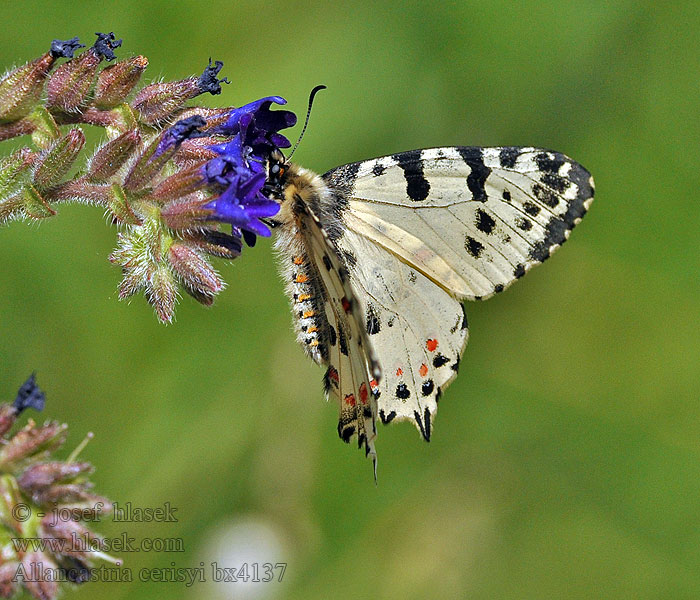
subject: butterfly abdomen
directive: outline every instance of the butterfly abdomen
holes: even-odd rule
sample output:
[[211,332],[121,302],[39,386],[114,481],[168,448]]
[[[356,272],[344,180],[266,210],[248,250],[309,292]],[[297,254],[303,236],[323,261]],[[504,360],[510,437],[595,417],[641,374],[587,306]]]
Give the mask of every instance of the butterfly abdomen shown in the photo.
[[317,267],[311,259],[308,244],[308,236],[304,235],[304,219],[309,217],[307,206],[318,205],[323,194],[328,190],[320,178],[312,172],[295,165],[290,165],[286,175],[280,211],[276,218],[280,225],[276,242],[276,248],[279,253],[280,267],[290,301],[298,340],[312,359],[319,364],[326,364],[328,360],[328,346],[333,340],[329,339],[332,333],[324,308],[327,293],[319,274]]

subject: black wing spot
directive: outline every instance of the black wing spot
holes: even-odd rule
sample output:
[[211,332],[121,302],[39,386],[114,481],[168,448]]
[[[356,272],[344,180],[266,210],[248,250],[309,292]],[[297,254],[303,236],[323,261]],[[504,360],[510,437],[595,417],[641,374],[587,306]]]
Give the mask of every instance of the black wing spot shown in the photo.
[[538,183],[533,185],[532,190],[536,198],[549,207],[554,208],[559,204],[559,197],[551,190],[545,187]]
[[423,382],[421,390],[423,396],[427,396],[431,394],[434,388],[434,384],[433,380],[428,380],[424,382]]
[[523,264],[519,264],[515,267],[513,275],[517,278],[521,278],[525,275],[526,271],[524,266]]
[[510,168],[514,167],[518,157],[520,156],[520,149],[516,147],[503,147],[500,151],[499,156],[499,160],[502,167],[506,168]]
[[503,291],[504,289],[504,285],[502,284],[496,284],[494,287],[494,292],[499,293]]
[[339,344],[340,350],[343,355],[348,356],[348,351],[346,335],[343,327],[338,322],[338,334]]
[[430,418],[430,414],[427,408],[424,410],[427,414],[427,419],[425,425],[418,411],[414,411],[414,418],[419,428],[420,432],[424,439],[428,442],[430,441],[430,424],[429,426]]
[[378,177],[384,174],[386,170],[386,167],[379,162],[376,162],[373,167],[372,172],[375,177]]
[[365,406],[363,409],[363,417],[368,419],[372,418],[372,411],[370,407],[369,406]]
[[326,269],[329,271],[331,270],[332,266],[331,262],[329,258],[325,253],[322,258],[323,263]]
[[406,190],[408,197],[412,200],[417,202],[424,201],[428,196],[430,189],[430,185],[423,173],[423,163],[421,159],[421,150],[414,150],[394,155],[392,158],[397,161],[399,167],[403,170],[406,183]]
[[343,428],[343,424],[339,421],[338,428],[338,433],[341,438],[345,443],[349,443],[352,436],[355,432],[355,428],[352,424]]
[[367,311],[367,315],[366,328],[368,335],[373,335],[379,332],[381,328],[381,324],[379,318],[373,305],[368,303]]
[[531,223],[533,222],[526,218],[522,218],[518,219],[517,224],[520,229],[524,231],[528,231],[532,229],[533,224]]
[[530,258],[539,262],[544,262],[550,256],[552,247],[563,244],[566,240],[566,233],[571,229],[563,218],[554,217],[550,221],[547,226],[543,240],[534,244],[529,253]]
[[539,170],[548,173],[558,173],[560,169],[565,162],[563,155],[553,152],[551,158],[547,153],[543,153],[536,154],[535,161]]
[[533,202],[527,201],[522,205],[525,212],[531,216],[536,216],[541,212],[541,208]]
[[442,389],[439,387],[437,387],[436,397],[435,398],[436,404],[439,403],[440,400],[442,395]]
[[395,411],[391,411],[388,415],[385,414],[383,409],[379,411],[379,415],[382,422],[385,425],[389,424],[396,416],[396,412]]
[[491,169],[484,164],[483,155],[483,149],[478,147],[458,147],[457,149],[465,163],[469,166],[471,171],[467,179],[467,186],[471,193],[475,201],[485,202],[488,198],[485,189],[485,184],[486,180],[491,173]]
[[433,365],[436,369],[437,368],[444,366],[445,364],[449,362],[449,358],[448,358],[442,354],[439,354],[434,357],[433,361]]
[[570,181],[564,177],[553,173],[544,173],[541,178],[541,182],[551,188],[558,192],[563,193],[570,185]]
[[336,345],[337,337],[335,329],[332,325],[329,324],[329,342],[331,346],[335,346]]
[[458,355],[455,360],[455,362],[451,365],[451,369],[456,373],[458,373],[460,365],[461,357]]
[[404,400],[410,397],[410,391],[404,382],[400,384],[398,384],[396,390],[396,394],[397,398]]
[[494,219],[489,215],[489,213],[482,209],[478,209],[476,215],[476,225],[477,229],[489,235],[493,230],[496,224]]
[[467,235],[465,239],[465,248],[469,254],[478,259],[485,247],[478,241],[471,237],[472,236]]
[[510,191],[506,189],[507,190],[503,190],[502,195],[503,199],[508,202],[512,201],[511,200],[511,193]]

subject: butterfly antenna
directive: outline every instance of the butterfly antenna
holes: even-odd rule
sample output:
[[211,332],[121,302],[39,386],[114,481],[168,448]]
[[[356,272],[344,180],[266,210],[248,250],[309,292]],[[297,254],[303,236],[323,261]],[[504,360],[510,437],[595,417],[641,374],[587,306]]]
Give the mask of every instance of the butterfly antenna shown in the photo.
[[321,90],[326,89],[327,86],[323,85],[318,85],[312,89],[309,98],[307,112],[304,125],[302,131],[289,156],[286,160],[289,161],[299,145],[300,142],[303,137],[308,125],[309,120],[312,106],[315,95]]

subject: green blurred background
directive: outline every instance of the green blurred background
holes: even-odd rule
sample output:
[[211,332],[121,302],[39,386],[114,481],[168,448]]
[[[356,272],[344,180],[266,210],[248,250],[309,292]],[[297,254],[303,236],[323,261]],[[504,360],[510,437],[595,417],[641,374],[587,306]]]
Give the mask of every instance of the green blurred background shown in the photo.
[[[116,237],[97,208],[62,207],[58,216],[39,225],[15,223],[0,230],[0,392],[8,400],[32,369],[49,395],[46,415],[71,424],[70,447],[91,430],[96,436],[83,455],[97,465],[96,488],[113,499],[143,507],[169,503],[178,509],[176,523],[103,523],[102,533],[143,539],[179,537],[185,552],[142,552],[122,555],[136,581],[84,585],[67,598],[454,598],[700,598],[700,409],[698,249],[700,14],[695,3],[507,1],[420,3],[267,3],[134,0],[86,3],[4,2],[0,40],[2,65],[18,64],[45,51],[51,39],[78,35],[90,44],[95,31],[113,31],[125,41],[117,55],[144,54],[151,60],[146,79],[176,79],[201,71],[209,57],[225,61],[223,74],[233,81],[211,105],[237,105],[278,93],[303,117],[309,90],[321,82],[330,88],[318,96],[309,130],[294,159],[319,172],[343,163],[418,147],[441,145],[534,145],[558,149],[583,163],[596,176],[597,198],[588,216],[556,257],[499,298],[467,306],[472,334],[459,377],[443,398],[430,445],[408,424],[380,428],[378,486],[374,486],[369,461],[337,439],[335,407],[322,401],[321,373],[297,347],[270,243],[265,240],[232,265],[219,265],[229,286],[210,310],[184,297],[173,326],[160,326],[144,299],[117,301],[118,271],[106,261]],[[228,568],[246,562],[288,562],[283,583],[248,586],[139,582],[139,569],[206,566],[213,560]]]

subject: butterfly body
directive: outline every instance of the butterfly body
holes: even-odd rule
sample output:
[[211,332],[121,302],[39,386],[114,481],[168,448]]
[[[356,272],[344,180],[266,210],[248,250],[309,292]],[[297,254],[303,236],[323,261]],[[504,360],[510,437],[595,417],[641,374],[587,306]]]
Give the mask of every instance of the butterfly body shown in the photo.
[[425,440],[430,441],[433,419],[442,391],[455,378],[468,337],[467,317],[461,301],[485,299],[507,287],[562,244],[587,210],[593,197],[592,177],[583,167],[560,153],[531,148],[448,147],[416,150],[337,167],[322,176],[273,156],[268,164],[271,196],[280,201],[280,211],[272,220],[277,226],[281,268],[291,302],[299,341],[314,361],[327,367],[324,381],[327,394],[338,399],[340,410],[338,433],[345,442],[357,435],[358,445],[374,456],[377,418],[385,424],[395,419],[413,421]]

